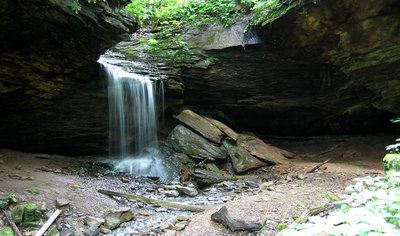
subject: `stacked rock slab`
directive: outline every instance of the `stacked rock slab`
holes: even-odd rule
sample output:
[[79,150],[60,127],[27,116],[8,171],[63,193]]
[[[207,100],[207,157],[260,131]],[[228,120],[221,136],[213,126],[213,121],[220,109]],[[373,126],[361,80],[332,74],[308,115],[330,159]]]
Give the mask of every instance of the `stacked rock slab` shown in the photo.
[[[175,150],[176,152],[183,153],[193,159],[212,161],[218,160],[227,161],[231,161],[233,168],[236,173],[242,173],[246,171],[268,165],[280,164],[284,164],[288,162],[288,158],[292,158],[294,154],[265,143],[254,135],[246,134],[238,134],[226,125],[219,121],[206,117],[200,115],[190,110],[183,110],[176,118],[183,123],[176,126],[167,137],[166,144]],[[204,173],[198,174],[200,170],[196,169],[193,174],[195,177],[204,176]],[[207,173],[213,171],[208,168]]]

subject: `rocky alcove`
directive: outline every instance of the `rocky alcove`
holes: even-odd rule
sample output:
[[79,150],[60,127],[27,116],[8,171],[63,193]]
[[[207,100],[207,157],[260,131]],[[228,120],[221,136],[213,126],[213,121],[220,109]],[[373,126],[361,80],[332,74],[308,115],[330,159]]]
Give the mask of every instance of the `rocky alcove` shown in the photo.
[[[339,206],[331,199],[340,197],[340,202],[357,207],[367,205],[351,194],[373,187],[379,190],[384,187],[381,177],[384,173],[381,160],[385,153],[385,146],[392,143],[400,129],[398,125],[389,121],[400,114],[400,4],[398,0],[344,1],[322,0],[295,7],[271,23],[249,26],[252,15],[244,9],[245,17],[228,26],[214,21],[200,27],[182,29],[180,38],[191,51],[190,60],[171,63],[170,58],[153,52],[148,43],[157,30],[139,27],[142,23],[124,8],[128,2],[112,0],[93,2],[81,1],[79,13],[70,5],[79,1],[47,0],[20,1],[4,0],[0,2],[0,149],[0,202],[19,217],[18,228],[32,223],[33,228],[24,228],[23,234],[33,234],[47,214],[57,207],[63,211],[53,228],[63,235],[134,234],[151,233],[187,235],[234,233],[210,221],[210,216],[223,204],[235,218],[264,224],[260,234],[276,234],[281,224],[289,225],[306,210],[324,202],[323,212],[327,214]],[[119,135],[109,129],[112,123],[106,66],[97,62],[100,56],[115,60],[112,65],[137,74],[155,84],[154,97],[158,106],[154,111],[158,140],[150,140],[161,157],[156,162],[136,163],[152,167],[158,163],[174,170],[174,180],[166,180],[156,176],[146,176],[128,171],[132,164],[121,171],[115,163],[126,159],[107,160],[112,144]],[[160,200],[192,205],[205,211],[197,215],[148,202],[107,197],[97,192],[105,189]],[[128,135],[124,146],[134,146],[139,138]],[[23,219],[25,214],[39,215],[33,222]],[[356,180],[357,184],[347,187],[355,177],[371,176]],[[120,119],[115,126],[123,130]],[[140,133],[134,126],[129,131]],[[66,204],[55,205],[56,200]]]

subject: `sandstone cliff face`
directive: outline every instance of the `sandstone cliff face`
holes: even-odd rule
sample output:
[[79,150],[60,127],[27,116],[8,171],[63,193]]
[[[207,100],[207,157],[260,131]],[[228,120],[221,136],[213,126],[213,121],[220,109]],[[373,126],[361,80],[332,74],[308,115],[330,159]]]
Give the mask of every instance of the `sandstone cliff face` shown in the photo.
[[216,63],[207,69],[188,67],[183,69],[181,78],[185,87],[184,104],[201,113],[213,114],[244,129],[262,134],[299,135],[358,133],[388,130],[391,126],[388,120],[400,113],[400,35],[400,1],[396,0],[386,1],[382,0],[340,1],[326,0],[314,5],[312,4],[291,12],[275,22],[258,30],[263,42],[257,46],[233,47],[220,50],[207,51],[207,57],[214,57],[219,59]]
[[0,120],[0,143],[2,147],[48,152],[73,153],[79,154],[104,152],[107,141],[107,113],[106,80],[98,75],[99,67],[96,62],[99,55],[137,29],[137,25],[124,12],[112,4],[108,5],[100,1],[96,4],[92,4],[82,1],[82,9],[77,15],[68,5],[69,1],[61,0],[39,0],[25,1],[3,0],[0,3],[0,98],[1,113]]
[[[217,26],[188,33],[187,40],[193,40],[192,45],[201,45],[203,50],[193,62],[173,67],[167,66],[161,58],[153,58],[143,54],[143,45],[126,43],[116,50],[130,60],[145,60],[153,68],[158,68],[155,74],[166,78],[168,114],[177,114],[186,106],[199,113],[213,116],[239,131],[245,130],[268,135],[310,135],[356,133],[391,130],[389,119],[400,114],[400,0],[324,0],[315,5],[308,5],[306,10],[296,9],[273,23],[257,30],[262,42],[257,44],[250,35],[224,41],[222,36],[242,32],[240,24],[236,24],[225,35],[222,28]],[[106,79],[98,75],[99,67],[95,62],[99,55],[119,41],[127,34],[136,30],[136,25],[112,6],[108,6],[99,1],[98,5],[84,5],[82,11],[77,15],[61,0],[41,0],[23,1],[1,0],[0,6],[0,105],[2,110],[0,118],[0,147],[49,152],[81,154],[106,153],[108,126]],[[245,42],[253,44],[241,47]]]

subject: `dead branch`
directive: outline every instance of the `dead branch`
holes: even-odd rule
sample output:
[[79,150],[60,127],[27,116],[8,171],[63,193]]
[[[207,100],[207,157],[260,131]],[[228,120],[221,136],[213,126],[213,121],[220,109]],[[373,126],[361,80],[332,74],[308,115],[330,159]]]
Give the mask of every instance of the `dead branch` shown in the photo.
[[156,204],[167,207],[171,208],[175,208],[182,209],[195,212],[201,212],[205,210],[202,208],[186,205],[160,200],[152,199],[139,196],[135,195],[126,194],[105,190],[98,190],[98,192],[109,196],[115,196],[122,197],[135,200],[138,201],[144,202],[150,204]]
[[46,222],[36,234],[35,236],[42,236],[47,230],[58,216],[61,212],[63,210],[57,209],[56,210]]
[[303,212],[296,220],[295,223],[300,224],[307,222],[308,218],[311,216],[316,215],[324,211],[325,209],[325,204],[323,204],[319,206],[315,206],[311,208],[304,211]]
[[311,173],[318,169],[325,164],[331,160],[332,159],[329,159],[319,164],[310,170],[305,173]]
[[22,236],[22,235],[19,230],[15,223],[10,216],[6,211],[3,211],[4,214],[8,222],[12,228],[14,232],[17,236]]
[[227,227],[232,231],[248,231],[252,232],[253,231],[257,231],[261,230],[262,226],[260,223],[256,222],[247,222],[240,220],[233,219],[228,212],[227,208],[225,206],[220,209],[220,210],[216,212],[211,215],[211,219],[219,223],[221,223],[226,227]]

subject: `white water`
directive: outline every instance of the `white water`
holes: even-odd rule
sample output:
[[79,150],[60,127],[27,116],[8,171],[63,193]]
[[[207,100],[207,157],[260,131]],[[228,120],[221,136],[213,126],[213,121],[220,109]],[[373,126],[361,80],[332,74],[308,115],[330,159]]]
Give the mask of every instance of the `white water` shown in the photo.
[[[157,88],[156,83],[147,76],[125,71],[122,67],[111,64],[114,60],[101,57],[98,62],[102,64],[108,79],[109,122],[109,151],[111,159],[108,162],[112,163],[116,170],[140,176],[156,176],[163,180],[169,179],[171,174],[163,160],[159,147],[157,133],[157,100],[163,105],[164,101],[163,94],[163,84]],[[157,89],[160,89],[159,94],[161,98],[156,97]]]

